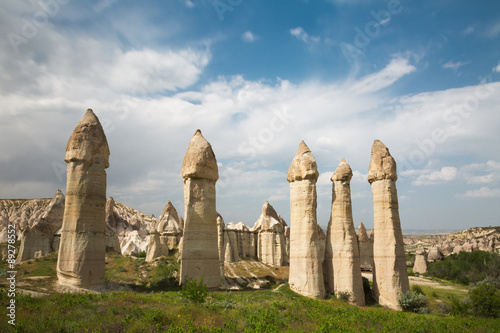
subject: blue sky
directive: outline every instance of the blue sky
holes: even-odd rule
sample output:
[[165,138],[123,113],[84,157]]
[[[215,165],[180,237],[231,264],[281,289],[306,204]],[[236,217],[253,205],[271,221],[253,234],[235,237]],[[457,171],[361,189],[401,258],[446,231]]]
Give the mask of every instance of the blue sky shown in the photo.
[[285,175],[301,140],[305,140],[318,162],[318,223],[326,227],[330,214],[332,173],[344,157],[355,173],[351,183],[355,227],[362,221],[370,229],[373,225],[372,197],[367,172],[373,140],[382,139],[398,163],[400,212],[403,229],[459,229],[500,224],[500,2],[440,1],[297,0],[267,1],[250,0],[92,1],[61,0],[23,1],[5,0],[0,3],[0,100],[0,198],[52,197],[58,187],[65,191],[64,147],[70,135],[87,108],[92,108],[104,125],[111,152],[107,195],[148,214],[159,215],[167,200],[171,200],[183,216],[183,186],[179,168],[190,138],[198,127],[211,143],[219,163],[220,179],[217,186],[217,209],[227,221],[254,225],[265,199],[289,222],[289,188]]

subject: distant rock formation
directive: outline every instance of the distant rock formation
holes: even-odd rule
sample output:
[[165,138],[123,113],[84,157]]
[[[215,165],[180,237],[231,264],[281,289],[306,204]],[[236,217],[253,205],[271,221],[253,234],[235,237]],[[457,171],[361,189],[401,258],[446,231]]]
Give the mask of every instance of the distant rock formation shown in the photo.
[[146,252],[148,247],[149,235],[152,226],[155,222],[155,218],[115,201],[111,196],[106,203],[106,246],[108,250],[112,250],[123,255],[138,255],[142,252]]
[[374,272],[373,293],[376,300],[382,305],[397,310],[401,310],[398,301],[399,296],[409,290],[409,282],[407,272],[403,238],[399,214],[397,192],[395,183],[397,179],[396,163],[386,146],[380,140],[375,140],[372,147],[368,177],[368,181],[371,185],[373,198],[374,220],[374,242],[373,246],[374,262]]
[[171,202],[167,201],[163,211],[159,218],[153,225],[151,228],[147,250],[146,261],[149,262],[161,256],[168,256],[170,251],[177,248],[182,236],[182,230],[179,224],[180,220],[177,211]]
[[98,119],[91,109],[88,109],[85,115],[75,128],[67,144],[65,160],[68,164],[66,198],[57,266],[58,280],[60,284],[81,287],[102,285],[104,281],[105,255],[106,242],[105,235],[106,176],[105,169],[109,167],[109,147],[102,127]]
[[56,232],[61,228],[63,219],[64,212],[65,198],[62,192],[58,189],[41,217],[33,226],[24,230],[20,238],[21,242],[18,255],[16,261],[21,262],[26,260],[43,256],[53,251],[52,245]]
[[262,208],[262,213],[251,230],[257,235],[257,257],[264,263],[269,265],[280,266],[288,264],[289,260],[287,252],[287,239],[285,236],[285,228],[288,226],[284,220],[266,200]]
[[4,199],[0,200],[0,243],[7,242],[8,239],[7,234],[9,224],[16,226],[16,234],[19,239],[24,231],[34,226],[40,220],[51,200],[50,198],[46,198],[42,199]]
[[305,143],[302,141],[287,173],[287,180],[290,184],[291,227],[290,238],[290,266],[289,283],[292,290],[304,296],[315,298],[324,298],[325,294],[323,275],[322,260],[325,252],[321,252],[316,212],[317,205],[316,182],[318,178],[318,172],[316,162],[312,153]]
[[369,271],[373,269],[373,240],[368,235],[365,227],[362,221],[359,226],[357,235],[358,239],[358,243],[360,255],[360,263],[362,271]]
[[225,273],[224,264],[224,231],[225,225],[224,221],[222,217],[218,212],[217,215],[217,221],[218,243],[218,249],[219,261],[220,273],[221,277],[224,277]]
[[362,279],[358,243],[353,223],[350,184],[352,176],[352,171],[348,163],[343,158],[339,165],[331,178],[332,182],[332,197],[331,216],[328,227],[326,241],[326,248],[324,266],[326,271],[325,278],[325,285],[328,291],[333,292],[337,295],[346,292],[350,294],[350,303],[357,305],[365,305],[365,300]]
[[428,257],[427,258],[428,262],[433,262],[442,260],[442,257],[440,252],[437,246],[432,246],[434,247],[431,247],[428,253]]
[[202,135],[200,130],[197,130],[190,142],[183,160],[181,173],[184,181],[185,221],[182,252],[181,257],[180,281],[182,285],[188,278],[198,280],[203,276],[204,283],[210,288],[217,288],[221,283],[219,258],[216,201],[216,191],[215,184],[218,179],[218,168],[216,158],[211,146]]
[[416,252],[415,260],[413,268],[413,273],[423,274],[427,273],[427,253],[423,248],[419,248]]

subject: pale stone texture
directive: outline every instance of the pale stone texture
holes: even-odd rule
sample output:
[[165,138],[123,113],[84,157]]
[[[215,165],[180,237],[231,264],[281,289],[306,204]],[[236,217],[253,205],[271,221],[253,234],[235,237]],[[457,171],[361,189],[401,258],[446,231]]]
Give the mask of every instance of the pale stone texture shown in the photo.
[[183,284],[187,278],[197,280],[203,277],[204,283],[210,288],[217,288],[221,283],[221,279],[218,246],[218,237],[216,203],[216,191],[215,184],[218,179],[218,168],[216,159],[211,146],[202,135],[200,130],[197,129],[187,149],[182,165],[182,176],[184,181],[185,221],[181,258],[180,283]]
[[149,238],[149,234],[152,229],[155,222],[155,218],[115,201],[111,196],[106,203],[106,246],[108,250],[113,250],[124,255],[139,255],[142,251],[146,252],[148,247]]
[[413,272],[415,273],[422,274],[427,273],[427,253],[423,248],[419,248],[416,252],[415,260],[413,268]]
[[217,221],[218,243],[218,253],[219,257],[220,277],[224,277],[225,273],[224,264],[224,230],[225,224],[223,219],[221,215],[217,213]]
[[266,200],[262,208],[262,212],[252,229],[257,235],[257,257],[264,263],[269,265],[280,266],[286,265],[289,261],[287,250],[287,240],[285,236],[285,228],[288,226],[284,220]]
[[368,235],[365,227],[362,221],[359,226],[357,235],[358,239],[358,243],[360,255],[360,264],[363,270],[373,270],[373,242]]
[[171,202],[167,201],[163,211],[158,220],[153,225],[149,236],[149,240],[146,257],[146,261],[149,262],[161,256],[168,256],[169,252],[170,251],[178,248],[179,242],[182,235],[182,230],[179,224],[179,219],[177,211]]
[[30,259],[43,256],[55,250],[52,245],[56,232],[61,228],[63,219],[64,212],[65,198],[61,191],[58,189],[40,219],[30,228],[24,230],[20,239],[21,241],[19,252],[16,259],[17,262],[21,262]]
[[287,179],[290,184],[291,223],[290,242],[290,264],[289,283],[292,290],[304,296],[315,298],[324,298],[325,294],[322,265],[322,259],[324,255],[321,251],[321,246],[318,233],[318,227],[316,213],[317,204],[316,183],[318,176],[317,166],[313,154],[304,142],[302,141],[288,171]]
[[81,287],[102,285],[104,280],[106,239],[105,234],[106,174],[105,169],[109,167],[109,147],[102,127],[98,119],[92,110],[88,109],[85,115],[75,128],[67,144],[65,160],[68,164],[67,171],[67,183],[65,207],[57,267],[57,272],[59,283],[65,285]]
[[397,192],[395,183],[397,179],[396,163],[385,145],[376,139],[372,147],[368,178],[372,189],[374,213],[374,242],[373,246],[374,262],[374,274],[373,293],[376,300],[382,305],[397,310],[401,310],[398,301],[399,296],[409,290],[409,284],[406,266],[403,237],[399,215]]
[[433,262],[442,260],[442,257],[440,252],[437,246],[434,246],[429,249],[428,256],[427,258],[428,262]]
[[327,272],[326,277],[325,284],[327,291],[334,292],[337,296],[341,293],[346,292],[351,295],[350,302],[356,305],[365,305],[365,301],[361,273],[360,261],[358,243],[353,223],[351,198],[350,189],[350,181],[352,177],[352,171],[348,163],[343,158],[338,167],[331,178],[333,183],[332,188],[332,197],[331,216],[327,230],[326,245],[326,256],[324,266]]

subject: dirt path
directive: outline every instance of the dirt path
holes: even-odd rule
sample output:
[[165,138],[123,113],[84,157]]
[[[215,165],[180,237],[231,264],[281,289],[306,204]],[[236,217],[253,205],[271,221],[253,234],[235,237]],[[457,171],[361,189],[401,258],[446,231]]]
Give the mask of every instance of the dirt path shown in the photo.
[[[414,284],[428,286],[438,289],[449,289],[458,290],[466,292],[469,290],[451,286],[443,285],[441,283],[422,277],[413,276],[409,276],[409,280],[410,284]],[[372,283],[373,279],[372,273],[368,272],[364,272],[361,275],[371,281]]]

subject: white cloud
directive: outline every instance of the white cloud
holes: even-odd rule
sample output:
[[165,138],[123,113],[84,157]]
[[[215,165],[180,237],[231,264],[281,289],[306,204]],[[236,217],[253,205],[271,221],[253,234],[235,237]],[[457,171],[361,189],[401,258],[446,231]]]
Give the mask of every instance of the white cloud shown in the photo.
[[445,69],[451,69],[455,71],[457,70],[461,67],[469,63],[470,62],[461,62],[463,61],[453,62],[451,60],[441,66]]
[[463,196],[463,197],[470,198],[493,198],[500,197],[500,189],[491,189],[488,187],[481,187],[480,189],[467,191]]
[[385,88],[391,85],[402,77],[416,70],[416,67],[410,64],[407,58],[397,57],[399,58],[392,59],[388,66],[380,71],[370,75],[357,82],[353,83],[350,89],[360,94],[364,94],[374,92]]
[[496,66],[492,69],[494,73],[495,72],[499,72],[500,74],[500,61],[497,66]]
[[467,36],[471,35],[474,31],[475,30],[474,27],[470,26],[469,26],[465,29],[464,29],[463,33],[466,37]]
[[247,31],[242,34],[242,39],[246,42],[254,42],[257,38],[256,34],[255,36],[251,31]]
[[316,43],[320,42],[320,37],[315,36],[311,36],[301,27],[298,27],[294,28],[289,30],[289,31],[291,35],[302,41],[307,44]]
[[427,174],[423,174],[417,177],[413,184],[418,186],[425,185],[433,185],[437,184],[451,181],[456,179],[458,174],[458,169],[454,167],[444,167],[439,171],[434,171]]

